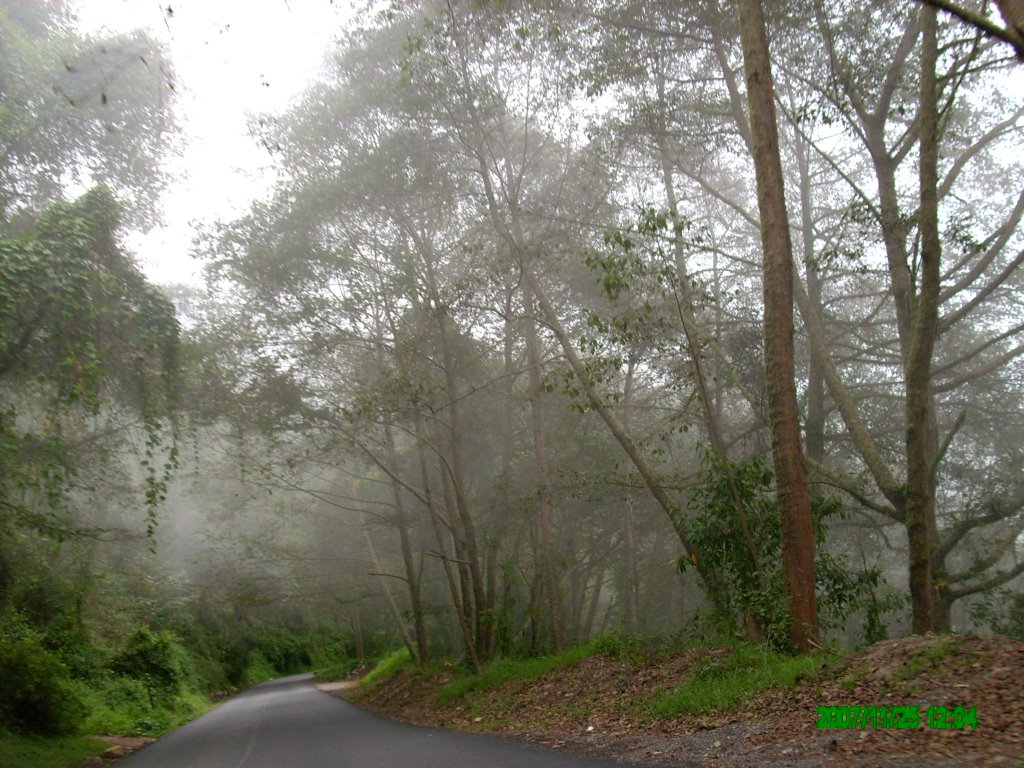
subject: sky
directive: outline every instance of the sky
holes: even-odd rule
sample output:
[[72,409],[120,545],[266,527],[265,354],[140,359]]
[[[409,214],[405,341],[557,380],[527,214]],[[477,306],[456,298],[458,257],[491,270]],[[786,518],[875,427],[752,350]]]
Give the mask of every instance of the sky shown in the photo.
[[282,111],[317,77],[332,39],[348,25],[356,12],[349,0],[72,0],[81,31],[94,33],[142,28],[167,46],[174,68],[178,120],[183,132],[183,147],[168,167],[174,177],[163,198],[163,225],[148,233],[130,234],[126,239],[150,279],[157,283],[201,283],[201,267],[189,254],[195,231],[194,223],[228,220],[245,212],[250,201],[270,188],[270,156],[249,136],[248,123],[251,114]]

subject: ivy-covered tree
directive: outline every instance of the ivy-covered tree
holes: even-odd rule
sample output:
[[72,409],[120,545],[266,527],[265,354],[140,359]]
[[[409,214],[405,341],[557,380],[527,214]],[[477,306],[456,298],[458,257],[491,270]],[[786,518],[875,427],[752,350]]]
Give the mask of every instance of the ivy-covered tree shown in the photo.
[[174,407],[179,329],[172,303],[142,275],[132,257],[121,248],[116,237],[120,208],[109,189],[99,186],[72,203],[55,203],[42,214],[29,236],[0,240],[0,503],[6,528],[14,524],[61,536],[72,528],[65,513],[81,457],[89,453],[89,439],[102,413],[124,408],[141,420],[144,444],[142,464],[146,477],[145,501],[152,524],[174,457],[174,445],[165,445]]

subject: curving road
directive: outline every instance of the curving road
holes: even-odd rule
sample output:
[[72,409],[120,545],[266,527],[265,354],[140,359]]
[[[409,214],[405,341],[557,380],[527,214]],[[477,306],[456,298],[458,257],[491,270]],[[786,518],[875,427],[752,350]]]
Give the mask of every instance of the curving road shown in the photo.
[[591,768],[616,764],[511,743],[480,735],[463,734],[401,724],[369,713],[322,692],[308,683],[310,675],[301,675],[260,684],[226,702],[208,714],[171,733],[119,763],[119,768]]

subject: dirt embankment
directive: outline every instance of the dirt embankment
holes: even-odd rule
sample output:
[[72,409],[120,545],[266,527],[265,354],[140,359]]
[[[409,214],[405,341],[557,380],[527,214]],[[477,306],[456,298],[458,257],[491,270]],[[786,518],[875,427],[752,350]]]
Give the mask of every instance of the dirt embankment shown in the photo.
[[[643,704],[659,692],[676,689],[710,655],[730,653],[725,649],[679,652],[640,661],[594,656],[529,683],[509,682],[494,690],[475,692],[447,703],[439,703],[436,691],[453,677],[450,673],[423,674],[404,671],[369,692],[345,690],[335,692],[367,708],[399,720],[460,730],[496,732],[510,737],[648,766],[901,766],[907,768],[977,766],[1024,766],[1024,643],[1004,637],[928,636],[884,641],[831,665],[812,679],[800,680],[794,688],[761,692],[735,711],[704,717],[654,718]],[[817,728],[823,706],[914,708],[901,710],[905,719],[912,713],[919,721],[916,728],[864,727],[870,709],[845,710],[861,719],[849,728]],[[928,707],[975,707],[977,727],[928,728]]]

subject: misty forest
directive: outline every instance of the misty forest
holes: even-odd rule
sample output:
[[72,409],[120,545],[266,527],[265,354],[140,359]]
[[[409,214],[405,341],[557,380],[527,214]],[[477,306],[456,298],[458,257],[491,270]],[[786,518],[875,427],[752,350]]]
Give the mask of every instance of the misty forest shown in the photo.
[[[602,637],[666,643],[743,641],[793,655],[936,631],[1024,636],[1024,5],[1020,1],[702,2],[390,2],[358,7],[324,53],[319,75],[280,112],[250,114],[250,137],[271,170],[238,217],[197,221],[182,253],[137,253],[133,235],[157,227],[182,145],[185,81],[157,35],[81,30],[71,2],[1,0],[0,18],[0,731],[158,734],[203,712],[214,698],[267,678],[320,667],[355,668],[402,648],[412,666],[445,663],[474,673],[501,659],[544,656]],[[199,262],[204,281],[160,285],[141,265],[174,258]],[[161,10],[173,34],[178,3]]]

